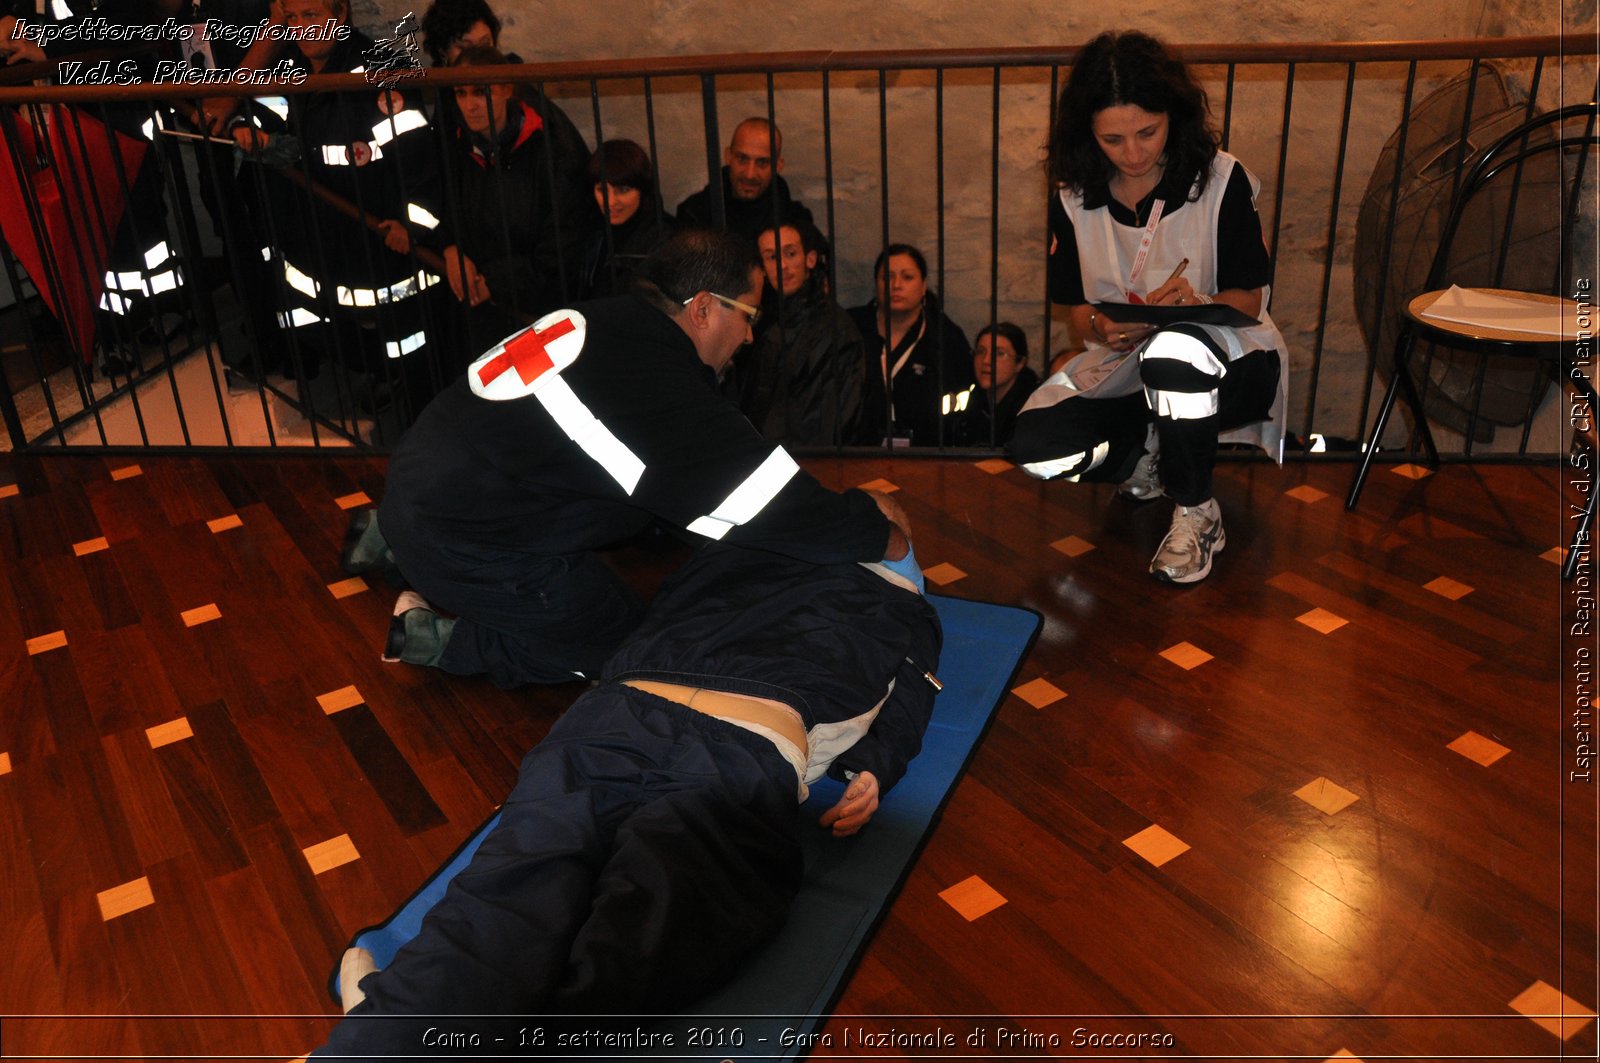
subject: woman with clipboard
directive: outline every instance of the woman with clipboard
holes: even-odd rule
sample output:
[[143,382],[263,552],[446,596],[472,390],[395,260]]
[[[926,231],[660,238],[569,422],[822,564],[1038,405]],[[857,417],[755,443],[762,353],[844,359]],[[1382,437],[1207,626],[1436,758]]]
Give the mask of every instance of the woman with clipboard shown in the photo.
[[1052,301],[1066,306],[1086,349],[1044,382],[1019,415],[1010,453],[1032,476],[1122,483],[1122,492],[1140,501],[1168,494],[1176,504],[1170,528],[1149,568],[1159,581],[1184,584],[1203,580],[1226,542],[1219,507],[1212,493],[1212,474],[1219,438],[1256,443],[1280,461],[1285,384],[1283,339],[1267,314],[1272,269],[1253,200],[1259,184],[1238,161],[1218,148],[1205,93],[1160,42],[1140,32],[1107,33],[1086,45],[1062,92],[1049,152],[1050,173],[1058,193],[1050,203],[1049,289]]

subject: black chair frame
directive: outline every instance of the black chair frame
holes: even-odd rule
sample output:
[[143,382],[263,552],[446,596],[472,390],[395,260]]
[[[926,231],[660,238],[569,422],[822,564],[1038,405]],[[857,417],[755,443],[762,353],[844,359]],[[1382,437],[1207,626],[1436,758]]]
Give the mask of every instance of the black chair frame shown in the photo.
[[[1410,375],[1410,359],[1419,335],[1455,348],[1556,360],[1586,402],[1592,416],[1600,416],[1600,401],[1588,373],[1572,359],[1578,337],[1553,338],[1548,342],[1523,342],[1494,338],[1474,338],[1438,329],[1405,313],[1397,336],[1390,380],[1346,501],[1346,510],[1355,509],[1397,398],[1402,393],[1412,414],[1414,431],[1420,436],[1430,470],[1439,468],[1439,455],[1419,393]],[[1423,291],[1430,292],[1446,288],[1449,256],[1466,207],[1476,194],[1507,169],[1541,154],[1600,146],[1600,135],[1596,135],[1596,103],[1567,106],[1535,117],[1500,138],[1476,156],[1454,196]],[[1562,577],[1570,579],[1576,567],[1580,546],[1587,545],[1600,495],[1600,484],[1592,484],[1563,567]],[[1586,118],[1584,129],[1532,145],[1526,141],[1537,129],[1564,124]],[[1584,180],[1581,160],[1562,214],[1568,225],[1577,214],[1578,194]],[[1467,430],[1469,440],[1476,426],[1476,401]],[[1480,366],[1477,386],[1481,389],[1483,372]]]

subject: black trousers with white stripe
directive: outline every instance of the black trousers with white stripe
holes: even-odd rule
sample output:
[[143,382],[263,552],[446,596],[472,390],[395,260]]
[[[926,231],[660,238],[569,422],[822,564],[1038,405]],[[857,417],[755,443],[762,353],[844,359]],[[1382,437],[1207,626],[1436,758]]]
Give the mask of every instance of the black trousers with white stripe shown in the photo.
[[[1019,414],[1009,453],[1021,465],[1081,457],[1082,461],[1061,471],[1083,481],[1120,483],[1131,476],[1144,447],[1147,425],[1154,422],[1160,446],[1160,474],[1166,493],[1181,505],[1197,505],[1210,498],[1219,433],[1267,418],[1276,394],[1280,369],[1279,352],[1257,350],[1229,363],[1226,352],[1199,327],[1180,325],[1167,329],[1141,351],[1140,374],[1146,392],[1112,398],[1072,396],[1052,406],[1025,410]],[[1204,349],[1160,339],[1168,334],[1198,340]]]

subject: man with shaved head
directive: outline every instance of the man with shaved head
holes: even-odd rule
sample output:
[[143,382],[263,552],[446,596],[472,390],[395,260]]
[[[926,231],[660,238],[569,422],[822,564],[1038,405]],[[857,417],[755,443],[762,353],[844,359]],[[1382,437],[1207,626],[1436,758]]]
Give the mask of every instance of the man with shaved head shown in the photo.
[[782,134],[776,125],[761,117],[749,117],[739,123],[725,152],[719,192],[709,186],[684,200],[677,208],[678,221],[687,226],[716,227],[714,195],[720,195],[724,214],[720,227],[745,237],[753,243],[760,232],[771,227],[776,219],[800,217],[806,222],[813,220],[810,211],[793,198],[783,177]]

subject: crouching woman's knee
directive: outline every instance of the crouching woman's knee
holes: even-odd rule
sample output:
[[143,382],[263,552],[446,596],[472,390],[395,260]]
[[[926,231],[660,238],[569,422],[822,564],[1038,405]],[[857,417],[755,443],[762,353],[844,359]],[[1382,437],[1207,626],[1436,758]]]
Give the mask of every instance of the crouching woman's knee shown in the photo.
[[1062,432],[1059,415],[1055,407],[1024,411],[1017,418],[1012,438],[1006,447],[1009,458],[1031,476],[1046,480],[1064,478],[1074,481],[1104,463],[1111,447],[1108,442],[1080,434]]

